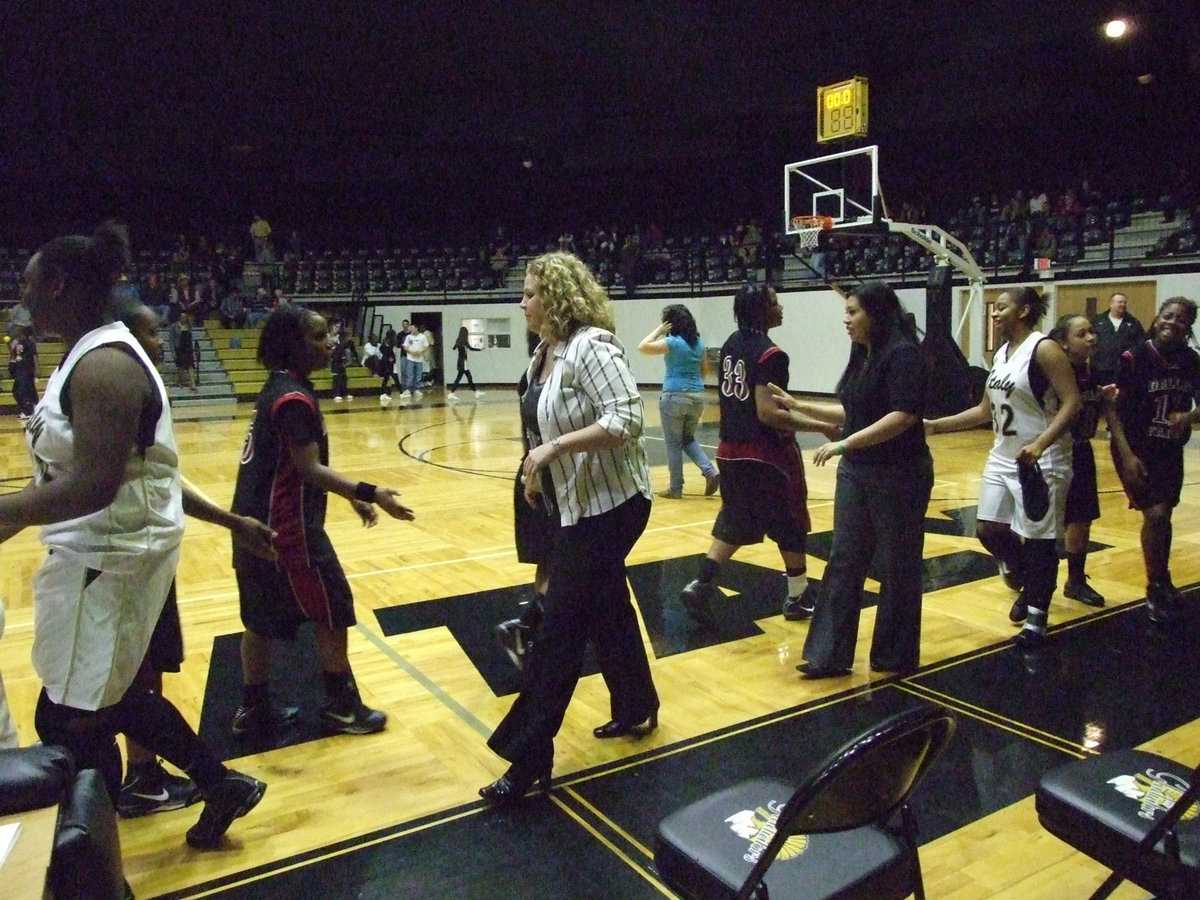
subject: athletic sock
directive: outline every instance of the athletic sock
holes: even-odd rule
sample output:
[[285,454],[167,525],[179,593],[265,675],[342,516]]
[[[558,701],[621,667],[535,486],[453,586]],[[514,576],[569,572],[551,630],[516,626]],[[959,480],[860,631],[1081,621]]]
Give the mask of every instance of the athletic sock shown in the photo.
[[1034,632],[1040,635],[1045,635],[1047,626],[1048,618],[1047,611],[1030,607],[1023,628]]
[[719,569],[719,563],[711,559],[706,557],[701,565],[699,573],[698,580],[703,583],[711,583],[715,578]]
[[789,598],[797,598],[801,596],[807,588],[808,582],[805,570],[794,571],[790,569],[787,570],[788,594]]
[[1073,553],[1067,553],[1068,571],[1068,579],[1074,582],[1081,582],[1086,579],[1085,570],[1085,566],[1087,551]]

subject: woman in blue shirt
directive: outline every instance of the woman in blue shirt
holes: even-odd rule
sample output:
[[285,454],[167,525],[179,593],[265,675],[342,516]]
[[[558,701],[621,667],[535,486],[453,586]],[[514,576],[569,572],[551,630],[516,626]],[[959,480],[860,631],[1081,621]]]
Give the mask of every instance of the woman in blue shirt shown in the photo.
[[666,369],[660,399],[660,418],[667,455],[670,482],[667,490],[659,492],[659,496],[671,499],[682,499],[683,467],[682,459],[684,452],[698,466],[705,477],[705,496],[711,496],[719,489],[719,474],[695,438],[695,431],[704,410],[705,398],[703,377],[706,373],[705,346],[699,335],[695,321],[689,310],[681,304],[673,304],[664,308],[660,325],[640,342],[637,350],[648,355],[663,355]]

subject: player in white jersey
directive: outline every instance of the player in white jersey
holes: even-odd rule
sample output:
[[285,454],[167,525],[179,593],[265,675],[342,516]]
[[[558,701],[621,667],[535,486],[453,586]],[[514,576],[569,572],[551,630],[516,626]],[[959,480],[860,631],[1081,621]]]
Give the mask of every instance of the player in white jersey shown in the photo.
[[269,554],[271,530],[249,518],[236,516],[182,488],[166,389],[146,354],[124,324],[109,322],[109,301],[116,281],[129,264],[128,239],[122,226],[104,222],[91,237],[73,236],[54,239],[35,252],[25,271],[21,298],[37,322],[56,328],[68,347],[26,429],[35,469],[33,482],[21,492],[0,497],[0,542],[28,526],[42,525],[41,538],[50,551],[33,584],[35,620],[33,663],[43,683],[35,713],[34,726],[43,742],[67,747],[79,768],[98,768],[112,798],[121,787],[121,761],[114,735],[124,732],[190,775],[206,802],[199,820],[187,833],[188,844],[198,849],[216,848],[231,822],[258,804],[266,785],[225,767],[213,751],[205,746],[171,703],[134,680],[174,574],[186,512],[226,527]]
[[[998,562],[1006,583],[1022,590],[1010,613],[1011,621],[1025,625],[1017,637],[1018,645],[1037,645],[1045,636],[1049,603],[1056,586],[1058,561],[1055,541],[1063,529],[1065,502],[1071,471],[1071,439],[1068,429],[1080,406],[1079,390],[1069,361],[1061,346],[1035,329],[1047,309],[1046,299],[1029,287],[1006,290],[998,298],[990,315],[1004,343],[996,352],[980,404],[960,413],[926,422],[927,433],[936,434],[977,427],[991,421],[995,439],[982,474],[977,514],[977,537]],[[1038,520],[1026,514],[1018,464],[1039,464],[1049,492],[1049,511]]]

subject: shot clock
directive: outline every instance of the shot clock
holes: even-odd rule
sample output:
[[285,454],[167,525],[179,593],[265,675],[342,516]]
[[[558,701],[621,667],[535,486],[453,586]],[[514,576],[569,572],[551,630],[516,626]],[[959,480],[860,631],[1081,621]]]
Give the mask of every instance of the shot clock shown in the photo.
[[865,77],[855,76],[849,80],[817,88],[817,142],[824,143],[845,138],[866,136],[868,132],[868,81]]

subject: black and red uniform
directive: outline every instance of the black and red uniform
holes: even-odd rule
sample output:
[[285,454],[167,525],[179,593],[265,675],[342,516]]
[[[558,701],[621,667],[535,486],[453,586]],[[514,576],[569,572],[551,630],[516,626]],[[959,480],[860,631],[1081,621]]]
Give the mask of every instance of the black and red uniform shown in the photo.
[[311,382],[290,371],[272,371],[258,397],[255,415],[244,444],[232,506],[235,513],[256,518],[275,529],[276,562],[263,560],[234,543],[233,563],[238,579],[243,625],[263,637],[291,639],[302,621],[312,620],[336,629],[356,624],[351,591],[324,526],[328,494],[306,483],[292,459],[290,447],[317,443],[320,463],[328,466],[329,452],[327,432]]
[[1080,395],[1081,405],[1079,413],[1071,422],[1070,431],[1073,440],[1072,455],[1072,473],[1066,497],[1064,523],[1090,523],[1100,517],[1097,482],[1097,474],[1094,453],[1090,442],[1095,436],[1104,400],[1095,370],[1086,365],[1073,367]]
[[[1133,508],[1141,509],[1162,503],[1178,504],[1183,481],[1183,448],[1190,437],[1190,430],[1179,437],[1172,433],[1168,423],[1170,413],[1191,411],[1200,390],[1200,355],[1186,345],[1173,348],[1166,353],[1149,340],[1122,354],[1117,382],[1118,390],[1117,411],[1132,451],[1144,464],[1149,474],[1145,490],[1132,491],[1126,483],[1126,492]],[[1114,461],[1124,484],[1119,455],[1113,446]]]
[[807,507],[807,490],[801,456],[792,433],[771,428],[758,419],[755,397],[755,386],[773,383],[786,391],[789,377],[789,356],[762,332],[741,328],[727,339],[720,352],[720,440],[717,457],[721,470],[722,507],[712,531],[715,538],[739,546],[760,542],[767,535],[785,551],[803,552],[810,523]]

